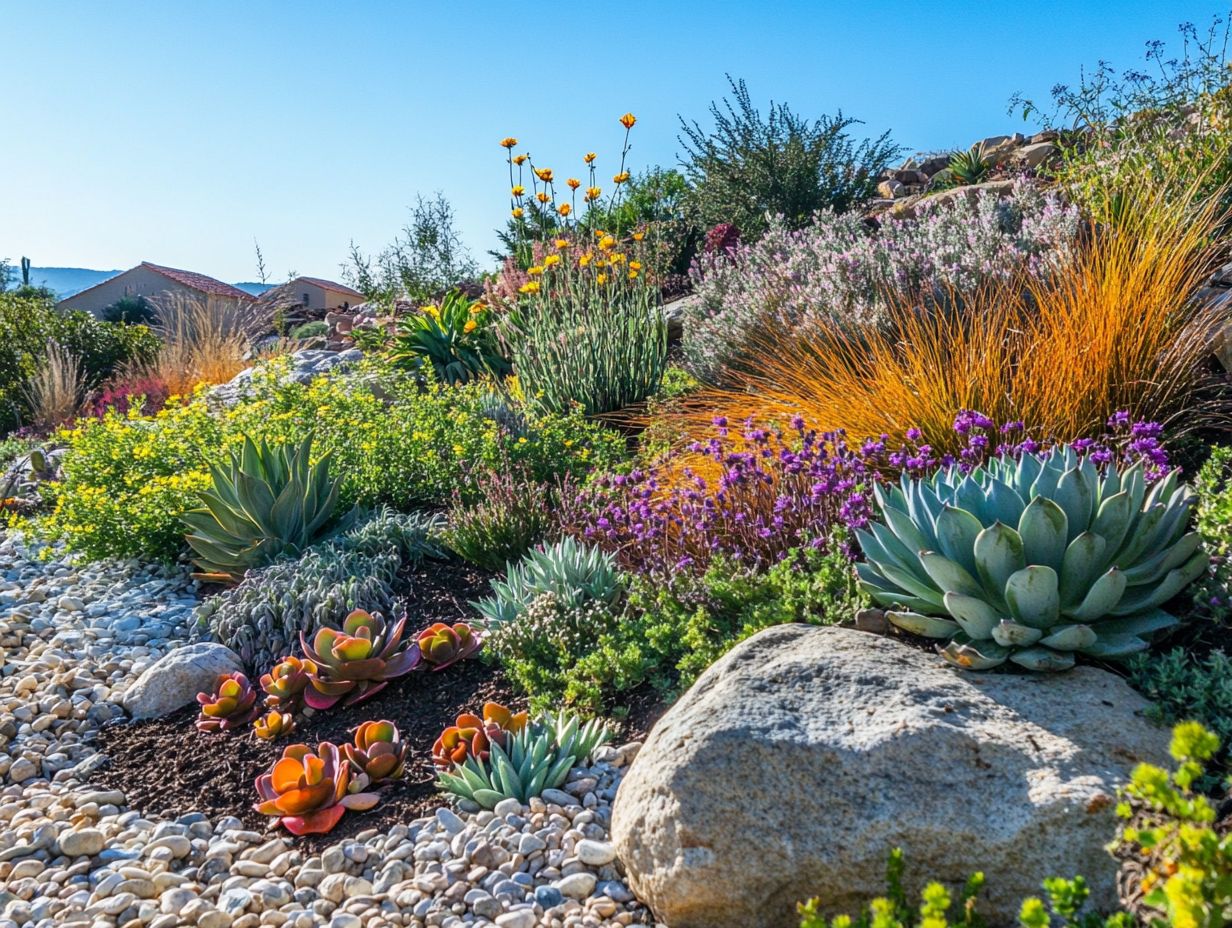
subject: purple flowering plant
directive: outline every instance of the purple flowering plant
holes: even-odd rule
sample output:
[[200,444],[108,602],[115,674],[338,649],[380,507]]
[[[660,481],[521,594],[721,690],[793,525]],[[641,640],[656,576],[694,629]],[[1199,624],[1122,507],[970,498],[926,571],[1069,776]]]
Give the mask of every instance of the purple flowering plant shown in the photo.
[[[615,555],[620,566],[636,573],[667,578],[681,572],[700,574],[720,555],[744,569],[766,570],[800,547],[824,548],[837,541],[853,559],[859,554],[848,530],[864,527],[873,515],[870,487],[873,480],[897,479],[904,472],[920,477],[947,465],[968,472],[993,456],[1043,453],[1055,443],[1031,437],[1023,422],[997,423],[977,411],[961,410],[952,426],[966,441],[958,455],[937,455],[918,429],[908,429],[905,442],[894,447],[887,435],[853,447],[842,432],[818,432],[796,415],[785,428],[759,426],[749,419],[733,430],[723,416],[713,420],[713,434],[630,474],[607,474],[573,496],[566,515],[567,531]],[[1119,412],[1108,421],[1108,433],[1097,439],[1082,439],[1069,443],[1100,466],[1146,461],[1149,480],[1166,475],[1169,460],[1160,440],[1161,426]]]

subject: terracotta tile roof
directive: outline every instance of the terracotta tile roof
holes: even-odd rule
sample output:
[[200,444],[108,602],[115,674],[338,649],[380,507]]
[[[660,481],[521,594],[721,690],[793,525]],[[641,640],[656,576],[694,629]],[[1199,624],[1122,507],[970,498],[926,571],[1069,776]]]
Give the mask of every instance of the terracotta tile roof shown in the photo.
[[305,276],[301,276],[294,279],[291,283],[298,281],[303,281],[326,290],[363,299],[363,294],[345,285],[336,282],[318,278]]
[[253,300],[253,296],[237,288],[204,274],[161,266],[148,262],[142,262],[141,266],[164,276],[188,288],[205,293],[249,302]]

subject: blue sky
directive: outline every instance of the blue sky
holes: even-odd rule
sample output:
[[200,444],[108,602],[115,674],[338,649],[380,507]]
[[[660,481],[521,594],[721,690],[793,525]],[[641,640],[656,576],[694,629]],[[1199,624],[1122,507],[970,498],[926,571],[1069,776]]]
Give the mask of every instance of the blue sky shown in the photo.
[[229,280],[254,279],[253,238],[260,240],[270,272],[336,277],[350,240],[375,251],[398,231],[416,194],[443,191],[455,205],[465,240],[483,260],[508,205],[501,139],[508,134],[561,174],[581,171],[581,153],[597,150],[606,175],[619,151],[621,113],[636,112],[632,166],[676,163],[677,113],[705,120],[708,103],[726,92],[725,72],[746,79],[755,101],[782,100],[806,116],[842,110],[913,150],[964,146],[985,135],[1024,129],[1019,116],[1005,112],[1009,95],[1020,90],[1043,98],[1055,82],[1076,80],[1080,66],[1105,58],[1122,67],[1139,64],[1146,39],[1175,40],[1178,22],[1207,23],[1218,5],[1180,0],[1057,3],[913,2],[691,2],[553,3],[325,2],[0,2],[5,41],[0,76],[9,104],[1,153],[0,258],[27,255],[39,266],[128,267],[142,260],[189,268]]

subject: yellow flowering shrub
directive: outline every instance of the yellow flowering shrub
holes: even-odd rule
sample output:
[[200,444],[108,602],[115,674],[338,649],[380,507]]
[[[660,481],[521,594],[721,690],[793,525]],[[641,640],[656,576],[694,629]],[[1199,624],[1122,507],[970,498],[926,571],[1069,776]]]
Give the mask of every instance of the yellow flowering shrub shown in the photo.
[[213,410],[204,394],[176,400],[154,416],[112,414],[60,433],[68,448],[63,463],[63,481],[51,487],[53,509],[37,527],[46,535],[63,538],[71,549],[92,557],[174,557],[183,549],[181,517],[209,482],[208,463],[224,460],[245,435],[273,443],[298,442],[311,433],[317,453],[332,451],[335,471],[343,475],[342,506],[387,504],[402,509],[445,505],[457,488],[463,497],[474,495],[471,472],[481,466],[519,464],[540,480],[571,472],[578,477],[617,464],[626,452],[623,437],[571,411],[558,415],[541,413],[493,396],[491,384],[422,387],[413,377],[372,363],[353,375],[327,375],[306,384],[278,381],[276,368],[254,378],[252,396],[227,410]]

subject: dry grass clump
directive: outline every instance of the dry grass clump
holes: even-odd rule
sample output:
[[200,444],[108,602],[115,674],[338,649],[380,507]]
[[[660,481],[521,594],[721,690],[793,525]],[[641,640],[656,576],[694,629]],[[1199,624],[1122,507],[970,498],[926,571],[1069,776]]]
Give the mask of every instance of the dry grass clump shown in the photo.
[[784,344],[767,333],[760,372],[733,375],[733,387],[694,394],[678,423],[693,438],[702,435],[715,415],[781,422],[798,413],[816,428],[845,430],[853,440],[886,435],[898,440],[914,425],[940,450],[955,450],[958,437],[950,427],[959,409],[978,409],[998,421],[1021,420],[1036,433],[1064,440],[1099,433],[1108,417],[1118,409],[1165,425],[1173,435],[1203,427],[1229,427],[1229,400],[1212,395],[1211,351],[1227,314],[1191,299],[1220,261],[1213,234],[1221,219],[1217,197],[1201,197],[1199,178],[1178,198],[1145,185],[1119,194],[1117,213],[1094,225],[1071,261],[1045,280],[1026,277],[993,284],[964,298],[960,309],[925,311],[901,299],[894,300],[888,326],[854,331],[825,323]]
[[85,372],[78,357],[50,339],[42,362],[37,371],[25,382],[24,391],[29,405],[32,421],[44,428],[56,428],[72,421],[82,412],[86,394]]
[[209,300],[205,302],[176,298],[160,306],[157,331],[164,344],[154,360],[125,372],[124,379],[154,378],[166,382],[172,394],[187,394],[200,384],[215,384],[227,382],[252,363],[248,357],[251,339],[259,326],[254,307]]

